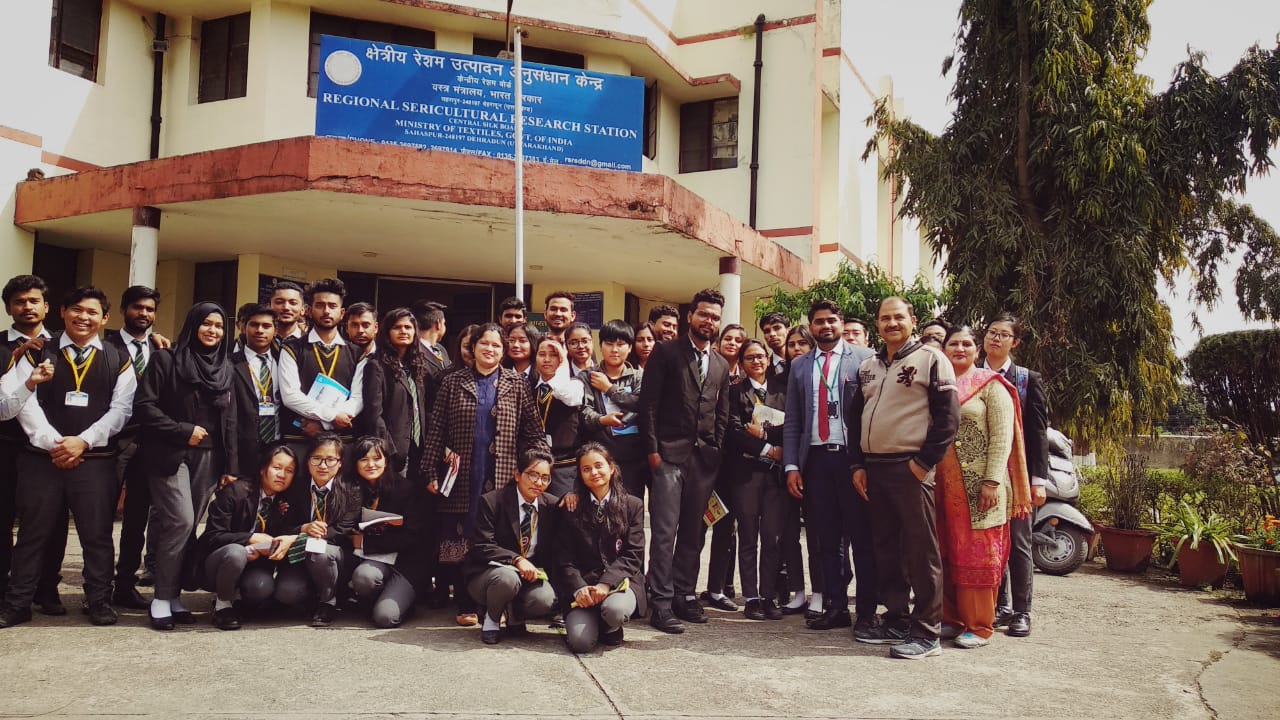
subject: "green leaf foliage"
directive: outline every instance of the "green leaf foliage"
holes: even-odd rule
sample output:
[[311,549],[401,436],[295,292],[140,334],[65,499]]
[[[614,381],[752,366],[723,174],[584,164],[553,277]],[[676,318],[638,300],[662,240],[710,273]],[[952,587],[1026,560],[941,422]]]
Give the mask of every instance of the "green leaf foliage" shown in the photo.
[[956,54],[943,65],[954,74],[955,114],[942,136],[935,136],[879,104],[870,121],[876,127],[866,155],[882,144],[889,148],[884,173],[906,186],[901,214],[918,218],[937,258],[943,258],[953,285],[949,317],[990,318],[1004,311],[1020,315],[1028,329],[1017,358],[1046,375],[1053,423],[1085,443],[1111,440],[1150,429],[1179,397],[1181,366],[1172,346],[1172,318],[1157,289],[1184,268],[1196,274],[1195,299],[1210,306],[1219,298],[1218,266],[1230,253],[1241,252],[1245,260],[1235,282],[1242,312],[1254,318],[1280,318],[1280,237],[1249,208],[1232,200],[1250,176],[1271,167],[1270,151],[1280,134],[1280,51],[1252,48],[1229,73],[1218,78],[1205,71],[1203,55],[1193,52],[1176,70],[1172,84],[1160,94],[1135,70],[1150,37],[1146,0],[965,0],[960,9]]
[[1280,328],[1231,332],[1204,337],[1186,358],[1187,371],[1204,400],[1207,413],[1215,419],[1228,421],[1243,428],[1253,444],[1265,446],[1280,435]]
[[873,344],[878,339],[874,320],[882,299],[893,296],[905,297],[913,306],[918,321],[922,323],[936,316],[947,303],[947,293],[936,291],[924,277],[917,277],[909,287],[902,279],[892,276],[874,263],[858,266],[843,260],[834,276],[818,280],[806,288],[792,293],[778,287],[771,296],[757,301],[755,305],[756,318],[770,312],[782,312],[792,324],[806,322],[810,306],[815,300],[826,299],[838,304],[847,320],[859,320],[866,326],[869,339]]

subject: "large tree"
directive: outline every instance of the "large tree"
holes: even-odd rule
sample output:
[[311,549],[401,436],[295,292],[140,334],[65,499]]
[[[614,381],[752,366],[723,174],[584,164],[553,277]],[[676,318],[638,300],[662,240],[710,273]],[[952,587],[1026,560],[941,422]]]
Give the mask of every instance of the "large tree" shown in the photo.
[[1280,316],[1280,240],[1270,226],[1233,199],[1251,174],[1266,171],[1280,128],[1280,52],[1252,48],[1229,73],[1217,78],[1205,69],[1202,55],[1193,52],[1177,68],[1171,86],[1157,94],[1136,68],[1149,39],[1148,0],[963,0],[955,54],[943,62],[943,74],[954,71],[955,115],[940,137],[895,116],[883,102],[873,116],[876,134],[867,151],[888,143],[885,172],[906,184],[902,213],[919,219],[956,288],[947,316],[977,320],[1010,310],[1022,316],[1031,330],[1018,356],[1048,376],[1053,420],[1081,440],[1106,440],[1149,428],[1177,396],[1182,368],[1172,346],[1172,318],[1157,289],[1185,268],[1193,271],[1195,300],[1211,305],[1219,297],[1218,266],[1233,252],[1245,257],[1235,281],[1241,311],[1260,320]]

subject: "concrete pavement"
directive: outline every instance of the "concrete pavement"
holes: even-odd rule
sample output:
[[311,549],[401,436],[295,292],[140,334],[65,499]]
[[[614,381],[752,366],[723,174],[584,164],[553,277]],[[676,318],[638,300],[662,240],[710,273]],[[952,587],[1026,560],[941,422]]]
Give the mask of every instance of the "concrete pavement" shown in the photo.
[[[1038,575],[1033,636],[1021,640],[998,635],[988,648],[966,651],[947,647],[941,657],[916,662],[887,659],[886,649],[856,644],[847,631],[809,632],[797,616],[777,622],[748,622],[739,615],[709,611],[711,622],[677,637],[657,633],[642,620],[628,626],[625,645],[576,658],[545,625],[529,638],[483,647],[477,628],[457,628],[449,611],[422,612],[398,630],[370,630],[360,618],[343,615],[333,629],[310,629],[301,615],[248,625],[238,632],[220,632],[209,625],[207,594],[194,596],[200,624],[162,635],[147,628],[143,612],[125,612],[117,627],[92,628],[78,611],[78,589],[62,586],[71,614],[0,631],[0,717],[295,718],[327,717],[493,718],[1218,718],[1275,720],[1275,681],[1280,675],[1280,622],[1276,613],[1237,605],[1160,580],[1119,576],[1092,564],[1066,579]],[[80,562],[74,542],[68,552],[69,580]]]

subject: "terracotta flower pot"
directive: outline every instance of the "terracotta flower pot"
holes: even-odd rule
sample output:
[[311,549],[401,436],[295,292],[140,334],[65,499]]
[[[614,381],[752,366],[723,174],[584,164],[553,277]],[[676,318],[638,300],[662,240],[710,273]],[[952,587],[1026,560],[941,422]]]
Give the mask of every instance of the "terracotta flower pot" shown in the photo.
[[1269,606],[1280,606],[1280,552],[1236,545],[1236,549],[1246,598],[1251,602]]
[[1152,554],[1156,533],[1149,530],[1126,530],[1099,525],[1108,569],[1120,572],[1144,572],[1148,567]]
[[1180,582],[1183,586],[1194,587],[1209,585],[1219,589],[1225,581],[1228,564],[1219,561],[1213,544],[1202,540],[1197,549],[1192,550],[1187,543],[1178,554],[1177,560]]

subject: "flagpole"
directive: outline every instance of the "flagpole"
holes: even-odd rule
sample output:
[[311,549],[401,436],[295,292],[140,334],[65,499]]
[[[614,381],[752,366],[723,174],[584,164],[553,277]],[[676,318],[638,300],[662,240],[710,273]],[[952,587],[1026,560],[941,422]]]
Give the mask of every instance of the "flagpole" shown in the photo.
[[524,286],[524,184],[523,161],[523,86],[521,28],[517,26],[514,33],[514,68],[515,72],[514,119],[515,205],[515,295],[523,300]]

